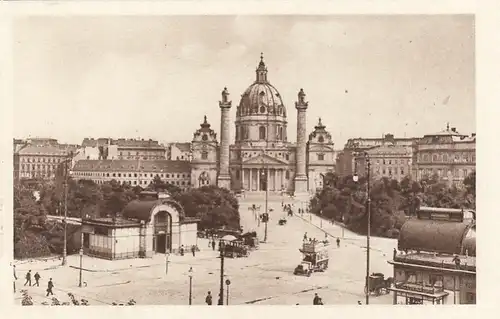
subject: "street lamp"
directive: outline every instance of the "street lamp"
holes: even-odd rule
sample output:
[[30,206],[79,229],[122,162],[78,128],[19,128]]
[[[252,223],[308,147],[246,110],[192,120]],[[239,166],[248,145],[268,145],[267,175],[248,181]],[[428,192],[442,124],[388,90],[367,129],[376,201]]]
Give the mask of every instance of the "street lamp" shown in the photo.
[[[366,304],[369,305],[369,290],[370,290],[368,286],[369,282],[370,264],[370,244],[371,222],[371,206],[370,183],[370,177],[371,165],[370,160],[368,156],[368,153],[364,152],[364,158],[367,165],[367,242],[366,267],[365,290]],[[353,181],[358,183],[359,178],[356,172],[353,176]]]
[[81,238],[81,247],[79,251],[79,261],[80,265],[79,270],[79,286],[81,289],[82,285],[82,272],[83,254],[83,238],[84,236],[82,231]]
[[193,274],[193,270],[191,266],[188,272],[189,280],[189,305],[192,305],[192,284]]
[[226,291],[226,305],[229,305],[229,287],[231,283],[231,282],[228,278],[225,282],[226,286],[227,286]]
[[168,267],[169,261],[169,257],[170,253],[168,252],[166,252],[165,257],[166,255],[165,266],[165,271],[166,275],[168,274],[168,270],[169,266]]

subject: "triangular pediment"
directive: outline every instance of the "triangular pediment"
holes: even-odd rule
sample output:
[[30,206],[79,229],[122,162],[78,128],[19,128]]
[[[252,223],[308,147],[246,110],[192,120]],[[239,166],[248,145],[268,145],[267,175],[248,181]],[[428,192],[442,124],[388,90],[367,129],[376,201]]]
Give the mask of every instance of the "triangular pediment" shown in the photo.
[[333,145],[323,144],[310,144],[309,147],[309,151],[317,152],[321,152],[321,151],[325,152],[329,152],[334,151]]
[[251,158],[243,162],[242,164],[246,164],[251,165],[251,164],[256,165],[262,164],[273,165],[286,165],[287,163],[285,162],[270,156],[269,155],[261,154],[261,155],[254,157]]

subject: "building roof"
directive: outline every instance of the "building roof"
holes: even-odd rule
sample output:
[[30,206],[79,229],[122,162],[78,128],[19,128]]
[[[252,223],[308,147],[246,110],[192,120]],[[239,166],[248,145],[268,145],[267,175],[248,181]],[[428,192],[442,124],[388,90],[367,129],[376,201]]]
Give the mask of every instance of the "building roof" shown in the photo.
[[139,171],[162,173],[185,173],[190,172],[190,163],[186,161],[168,160],[78,160],[74,166],[73,171],[114,171],[118,172]]
[[163,146],[159,144],[159,142],[151,139],[147,140],[141,139],[128,139],[122,138],[118,139],[104,138],[100,138],[96,139],[92,138],[85,138],[82,143],[82,147],[92,147],[108,145],[117,145],[118,147],[151,148],[163,148]]
[[462,242],[471,224],[445,221],[423,220],[408,220],[403,225],[400,231],[398,246],[398,250],[413,250],[431,252],[450,254],[461,254],[462,250]]
[[411,150],[409,147],[394,145],[383,145],[367,150],[367,153],[374,155],[386,154],[389,155],[406,155],[410,156],[411,154]]
[[30,146],[25,147],[19,151],[20,156],[21,155],[32,155],[51,156],[64,156],[68,154],[69,153],[65,150],[54,146],[34,146],[28,145]]
[[136,200],[132,201],[123,209],[122,216],[126,218],[137,219],[142,221],[149,222],[151,218],[151,212],[155,206],[160,205],[163,203],[174,206],[178,210],[180,218],[184,216],[184,212],[182,206],[177,202],[173,200],[169,199],[162,199],[160,200]]
[[176,147],[182,152],[190,152],[191,150],[191,143],[172,143],[170,144]]
[[[398,254],[394,259],[394,262],[399,262],[408,264],[426,266],[437,267],[446,269],[457,270],[454,259],[454,255],[441,255],[430,253],[425,253],[419,252],[421,253]],[[460,270],[476,272],[476,257],[472,256],[464,257],[466,256],[460,256],[461,265],[460,266]]]

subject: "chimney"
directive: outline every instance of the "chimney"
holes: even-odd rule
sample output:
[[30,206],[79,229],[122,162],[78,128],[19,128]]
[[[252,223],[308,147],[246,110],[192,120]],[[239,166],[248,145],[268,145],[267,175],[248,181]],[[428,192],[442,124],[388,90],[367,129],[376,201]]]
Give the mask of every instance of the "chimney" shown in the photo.
[[456,132],[456,128],[454,127],[452,127],[451,130],[452,132]]

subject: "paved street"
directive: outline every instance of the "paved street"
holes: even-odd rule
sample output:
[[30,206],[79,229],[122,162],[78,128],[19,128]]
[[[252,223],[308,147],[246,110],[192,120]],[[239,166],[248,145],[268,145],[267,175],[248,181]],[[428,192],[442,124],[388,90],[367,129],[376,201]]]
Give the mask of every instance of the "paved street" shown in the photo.
[[[231,280],[229,304],[243,304],[247,303],[260,304],[311,304],[315,291],[321,296],[325,304],[356,304],[358,299],[364,302],[364,282],[366,259],[366,238],[346,231],[340,248],[336,247],[334,236],[342,236],[341,227],[325,222],[321,223],[324,230],[318,229],[321,224],[319,217],[307,215],[290,217],[285,227],[277,225],[278,219],[284,215],[281,208],[281,198],[268,204],[274,210],[271,214],[268,226],[268,243],[261,243],[259,249],[251,253],[250,257],[237,259],[225,258],[225,277]],[[208,248],[208,241],[200,238],[199,246],[202,251],[196,255],[170,256],[168,275],[165,275],[165,255],[157,255],[151,259],[124,260],[111,262],[88,257],[84,257],[83,268],[90,270],[83,272],[84,288],[78,288],[78,270],[70,266],[78,267],[79,261],[78,256],[69,256],[68,267],[56,267],[52,269],[44,270],[60,263],[60,261],[35,262],[17,265],[17,284],[16,303],[20,304],[20,291],[27,269],[41,272],[41,287],[27,287],[36,303],[49,300],[44,297],[47,280],[52,276],[55,286],[54,294],[62,301],[68,300],[66,293],[71,292],[79,298],[85,298],[93,305],[125,302],[132,298],[139,304],[156,304],[161,305],[188,304],[189,280],[187,272],[191,266],[194,270],[193,285],[193,305],[203,305],[207,291],[211,291],[216,305],[219,288],[220,272],[220,260],[217,253]],[[316,273],[309,277],[293,276],[293,269],[301,260],[300,248],[305,231],[309,237],[320,239],[325,237],[323,230],[329,235],[333,244],[330,250],[330,258],[329,269],[324,273]],[[392,255],[392,250],[396,245],[396,241],[390,239],[372,238],[371,265],[372,272],[380,272],[392,277],[392,269],[387,261]],[[246,232],[254,228],[262,241],[264,235],[264,223],[258,227],[253,214],[248,208],[253,201],[249,199],[243,199],[240,204],[241,222]],[[388,294],[371,298],[372,304],[391,304],[391,298]],[[264,203],[255,203],[260,206],[264,212]],[[301,204],[295,203],[295,211]]]

